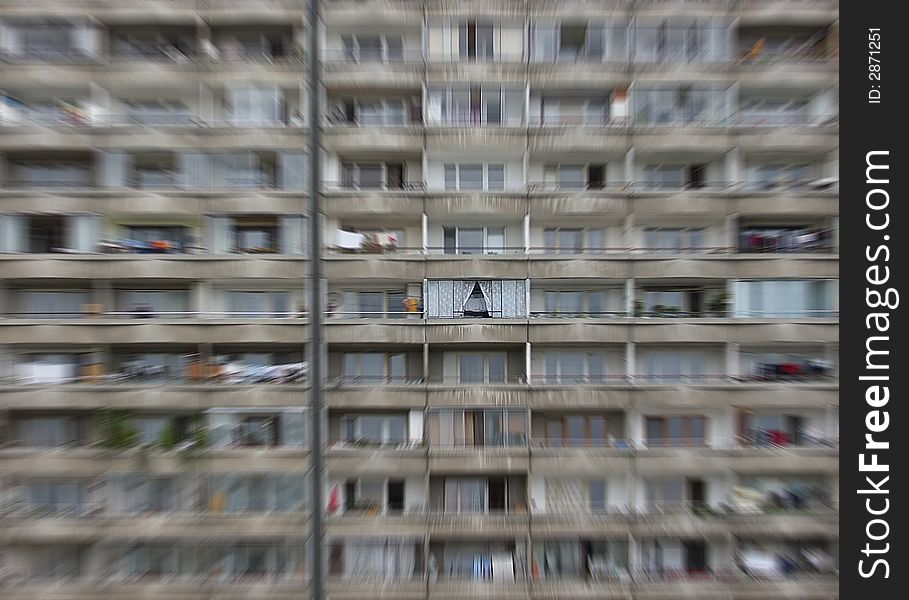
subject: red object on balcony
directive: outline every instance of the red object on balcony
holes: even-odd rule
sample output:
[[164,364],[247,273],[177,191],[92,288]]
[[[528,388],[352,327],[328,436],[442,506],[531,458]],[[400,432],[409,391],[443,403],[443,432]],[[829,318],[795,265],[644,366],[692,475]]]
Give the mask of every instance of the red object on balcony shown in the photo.
[[338,485],[334,485],[331,490],[327,506],[327,514],[334,514],[338,509],[340,505]]

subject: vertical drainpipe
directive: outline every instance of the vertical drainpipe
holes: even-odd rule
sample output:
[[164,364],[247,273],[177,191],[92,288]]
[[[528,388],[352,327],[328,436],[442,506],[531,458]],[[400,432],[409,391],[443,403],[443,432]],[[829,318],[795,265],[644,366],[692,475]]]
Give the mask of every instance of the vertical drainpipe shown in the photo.
[[310,290],[309,331],[310,416],[311,434],[310,438],[311,486],[310,551],[311,596],[313,600],[324,600],[324,571],[323,493],[324,459],[322,442],[324,409],[322,366],[323,350],[321,326],[322,314],[322,266],[321,261],[322,239],[321,172],[322,149],[321,144],[321,127],[322,81],[320,47],[320,0],[309,0],[307,19],[309,24],[308,72],[310,96],[309,111],[310,139],[310,159],[311,163],[309,189],[310,202],[309,217],[310,232],[309,281]]

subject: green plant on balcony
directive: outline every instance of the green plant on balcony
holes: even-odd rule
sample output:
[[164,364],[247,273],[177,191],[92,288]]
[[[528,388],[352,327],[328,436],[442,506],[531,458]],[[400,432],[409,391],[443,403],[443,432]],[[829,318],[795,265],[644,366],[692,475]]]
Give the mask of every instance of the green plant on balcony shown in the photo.
[[639,317],[643,316],[645,310],[645,306],[643,300],[634,300],[634,306],[633,311],[634,317]]
[[106,448],[112,450],[124,450],[135,447],[139,440],[139,432],[132,423],[127,412],[119,409],[104,409],[101,413],[99,420],[102,434],[102,445]]
[[173,450],[182,441],[180,433],[175,423],[171,421],[163,428],[159,436],[158,445],[162,450]]
[[707,310],[711,316],[723,318],[727,316],[730,302],[728,294],[720,294],[710,299],[710,300],[707,304]]

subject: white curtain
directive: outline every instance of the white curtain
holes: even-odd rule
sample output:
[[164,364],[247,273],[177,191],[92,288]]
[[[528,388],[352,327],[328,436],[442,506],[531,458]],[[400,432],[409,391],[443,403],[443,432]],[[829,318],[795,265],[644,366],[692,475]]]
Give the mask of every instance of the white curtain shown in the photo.
[[25,252],[27,240],[25,216],[20,215],[15,215],[11,214],[5,215],[0,214],[0,253]]
[[128,176],[130,161],[130,156],[122,152],[102,152],[101,159],[101,180],[103,185],[109,187],[119,187],[128,185]]
[[297,215],[286,215],[280,217],[280,226],[279,230],[280,242],[280,249],[281,253],[291,255],[299,255],[304,253],[304,245],[305,217]]
[[69,217],[69,222],[66,232],[67,234],[65,242],[67,248],[81,252],[95,252],[97,249],[97,244],[100,238],[100,218],[94,215],[76,215]]
[[208,231],[208,235],[210,240],[209,247],[209,251],[213,254],[225,254],[231,251],[231,218],[222,216],[207,217]]

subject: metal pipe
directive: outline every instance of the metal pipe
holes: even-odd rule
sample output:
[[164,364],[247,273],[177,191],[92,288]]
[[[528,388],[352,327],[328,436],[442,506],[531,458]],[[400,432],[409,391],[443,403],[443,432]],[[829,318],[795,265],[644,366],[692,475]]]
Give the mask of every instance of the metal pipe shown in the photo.
[[309,82],[310,176],[309,186],[310,204],[309,216],[310,230],[309,276],[310,296],[310,335],[309,339],[310,411],[311,434],[310,439],[310,482],[311,486],[310,527],[310,587],[312,600],[324,600],[324,562],[323,493],[324,461],[322,441],[324,409],[322,366],[323,357],[321,323],[323,318],[322,307],[322,270],[321,257],[322,241],[321,160],[322,156],[321,139],[322,127],[321,120],[322,78],[320,48],[320,0],[309,0],[308,13],[309,34],[308,55]]

